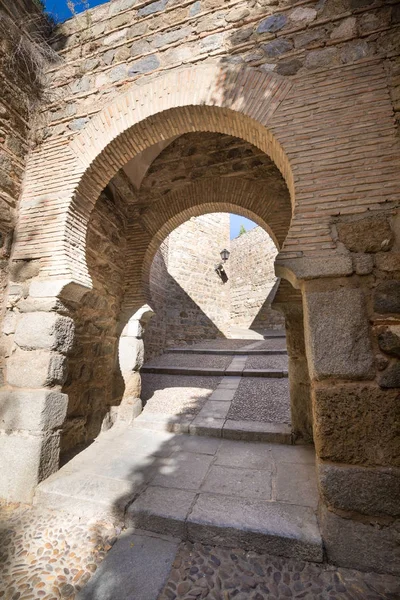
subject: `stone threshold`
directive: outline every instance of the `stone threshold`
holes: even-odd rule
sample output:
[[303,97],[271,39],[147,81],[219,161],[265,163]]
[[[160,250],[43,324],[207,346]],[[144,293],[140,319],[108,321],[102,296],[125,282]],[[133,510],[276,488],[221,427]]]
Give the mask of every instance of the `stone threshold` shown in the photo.
[[101,434],[95,442],[37,488],[34,503],[57,510],[64,510],[86,519],[103,518],[126,526],[187,540],[245,549],[318,562],[323,561],[323,549],[316,514],[318,500],[313,449],[306,447],[259,444],[248,445],[242,442],[170,434],[137,429],[117,427]]
[[[145,373],[165,375],[202,376],[222,377],[227,376],[250,377],[281,378],[288,377],[288,370],[272,369],[265,370],[255,369],[246,369],[241,365],[236,366],[232,364],[225,369],[215,368],[187,367],[174,367],[170,366],[166,367],[147,366],[143,366],[140,372]],[[247,357],[247,352],[245,356]]]
[[175,347],[177,348],[170,348],[166,349],[164,353],[175,354],[188,354],[211,355],[217,355],[219,356],[224,355],[228,356],[235,355],[249,355],[254,356],[263,355],[287,355],[287,349],[264,349],[260,350],[252,349],[236,349],[238,350],[228,349],[190,348]]
[[317,562],[323,562],[323,546],[314,510],[309,507],[262,501],[213,493],[196,493],[179,489],[150,486],[128,509],[126,515],[126,526],[169,535],[194,542],[230,547],[240,547],[249,551],[264,552],[276,555]]

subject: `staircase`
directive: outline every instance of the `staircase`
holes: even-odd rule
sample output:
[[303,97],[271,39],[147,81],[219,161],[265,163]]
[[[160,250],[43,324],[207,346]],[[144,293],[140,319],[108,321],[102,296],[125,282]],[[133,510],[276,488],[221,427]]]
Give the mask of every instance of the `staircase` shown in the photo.
[[313,447],[292,445],[285,338],[275,334],[266,340],[216,340],[192,346],[172,349],[142,367],[144,411],[128,427],[116,426],[100,435],[95,442],[37,488],[35,503],[76,513],[86,518],[110,518],[127,526],[205,543],[246,549],[319,562],[324,558],[316,515],[318,496],[316,484]]

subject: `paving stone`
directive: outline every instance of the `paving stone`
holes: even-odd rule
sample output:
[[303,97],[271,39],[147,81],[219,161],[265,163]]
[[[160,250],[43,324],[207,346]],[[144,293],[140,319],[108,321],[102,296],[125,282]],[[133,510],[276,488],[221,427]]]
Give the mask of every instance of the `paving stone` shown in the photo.
[[165,459],[161,459],[158,468],[158,473],[152,478],[151,485],[158,486],[190,490],[195,490],[199,489],[202,482],[212,461],[212,456],[204,455],[199,455],[187,452],[176,452],[169,458]]
[[231,406],[226,402],[222,402],[218,401],[208,400],[204,405],[198,415],[198,419],[202,419],[210,417],[218,419],[225,419]]
[[277,470],[275,487],[276,501],[304,506],[308,506],[315,509],[317,508],[319,498],[316,480],[316,470],[314,465],[294,463],[292,464],[280,462],[277,465]]
[[178,541],[170,541],[146,535],[140,535],[133,533],[125,533],[117,541],[90,581],[78,595],[76,600],[131,600],[134,596],[135,600],[147,600],[156,599],[162,588],[169,574],[178,546]]
[[231,496],[238,496],[263,500],[268,501],[271,497],[271,473],[267,470],[260,471],[247,469],[242,469],[235,467],[219,466],[215,465],[210,468],[202,485],[201,490]]
[[297,445],[291,446],[281,445],[277,446],[273,444],[268,446],[275,461],[279,463],[280,462],[302,464],[308,464],[315,465],[315,450],[313,446]]
[[222,436],[222,429],[226,419],[222,419],[213,417],[201,417],[197,416],[191,423],[189,427],[189,431],[191,435],[203,435],[221,438]]
[[175,536],[181,539],[185,537],[185,521],[193,503],[195,498],[196,493],[185,490],[171,489],[163,487],[150,486],[146,490],[140,497],[131,504],[127,511],[126,520],[127,525],[142,529]]
[[216,454],[215,464],[233,467],[256,469],[261,469],[270,471],[273,466],[273,462],[271,449],[271,445],[267,444],[246,442],[245,444],[239,442],[227,440],[223,440]]
[[209,401],[227,402],[231,402],[232,401],[235,394],[235,392],[236,388],[232,386],[232,389],[218,389],[213,392],[209,398]]
[[321,562],[323,557],[322,544],[314,511],[307,507],[285,505],[202,493],[196,501],[188,519],[188,533],[189,539],[208,543],[210,542],[228,546],[238,545],[246,549],[266,552]]
[[223,426],[222,437],[226,439],[231,439],[249,441],[255,441],[271,443],[288,444],[292,444],[292,433],[289,425],[278,423],[270,423],[254,421],[237,421],[227,419]]
[[213,438],[192,436],[184,435],[179,436],[175,436],[173,443],[175,450],[180,450],[186,452],[192,452],[198,454],[204,454],[215,455],[220,445],[220,440]]

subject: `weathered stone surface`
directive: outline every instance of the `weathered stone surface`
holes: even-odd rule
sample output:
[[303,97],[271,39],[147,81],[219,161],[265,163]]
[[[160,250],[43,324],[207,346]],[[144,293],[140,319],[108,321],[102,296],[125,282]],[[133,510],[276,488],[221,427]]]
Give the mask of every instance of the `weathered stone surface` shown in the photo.
[[354,17],[349,17],[341,22],[337,27],[335,27],[331,34],[331,39],[352,38],[357,34],[357,19]]
[[352,511],[374,516],[383,515],[396,516],[400,515],[400,469],[390,468],[367,468],[317,461],[319,490],[325,503],[329,506],[339,510]]
[[317,16],[317,12],[314,8],[304,7],[299,6],[292,11],[289,16],[290,20],[296,22],[305,23],[309,23],[315,20]]
[[274,32],[278,31],[286,25],[287,21],[287,17],[281,13],[280,15],[274,15],[262,21],[259,25],[257,29],[257,33],[262,34],[260,33]]
[[48,476],[58,468],[59,438],[59,433],[31,435],[15,433],[13,434],[0,434],[0,454],[2,458],[2,475],[0,479],[0,497],[10,502],[20,502],[31,503],[36,486],[40,480]]
[[400,325],[392,325],[382,330],[378,335],[378,341],[380,349],[389,355],[394,356],[400,358]]
[[387,389],[400,388],[400,362],[396,361],[388,366],[386,370],[382,373],[379,379],[379,384],[381,388]]
[[388,280],[379,284],[375,290],[374,297],[374,310],[378,313],[384,314],[395,313],[400,313],[400,282],[395,280]]
[[67,410],[68,399],[67,395],[57,392],[53,392],[46,390],[32,390],[28,391],[0,391],[0,429],[10,430],[42,430],[53,429],[61,427],[64,421]]
[[384,391],[373,385],[363,385],[350,384],[318,387],[314,392],[314,403],[313,407],[314,421],[314,440],[317,453],[321,459],[337,462],[352,464],[377,466],[382,465],[400,466],[397,425],[400,408],[397,390]]
[[360,379],[372,379],[374,375],[374,365],[363,293],[360,289],[344,288],[322,292],[306,292],[304,299],[306,344],[311,378],[319,380],[327,378]]
[[[154,537],[134,534],[128,532],[120,537],[89,582],[77,596],[77,600],[115,600],[118,596],[118,600],[131,600],[133,592],[136,600],[148,600],[152,598],[157,598],[164,584],[172,565],[178,546],[178,542]],[[109,577],[111,572],[114,577]],[[135,568],[131,569],[134,563]]]
[[263,46],[266,56],[271,57],[276,57],[289,51],[294,47],[290,41],[283,39],[277,39]]
[[189,539],[218,545],[237,546],[251,550],[269,552],[273,554],[297,557],[318,562],[322,561],[322,546],[314,513],[310,508],[257,501],[203,493],[197,499],[187,521]]
[[40,350],[26,351],[18,348],[12,355],[8,361],[7,374],[7,382],[11,385],[17,387],[35,388],[50,387],[54,385],[61,385],[65,382],[67,374],[67,359],[61,354],[44,350]]
[[39,349],[56,350],[62,353],[66,353],[72,349],[74,337],[74,323],[71,318],[52,313],[35,312],[25,314],[20,318],[15,335],[15,343],[25,350]]
[[127,524],[139,528],[175,536],[182,539],[184,537],[185,521],[195,498],[195,492],[173,489],[168,489],[150,486],[129,508],[127,514]]
[[128,397],[140,398],[141,392],[141,377],[139,372],[134,372],[130,374],[129,378],[127,378],[124,395]]
[[375,258],[375,263],[377,268],[383,271],[389,272],[396,271],[400,271],[400,252],[390,251],[392,252],[378,253]]
[[382,526],[378,520],[370,519],[364,523],[355,520],[343,518],[335,514],[322,505],[320,510],[319,519],[320,526],[328,561],[340,566],[367,571],[375,571],[400,575],[400,551],[398,540],[400,525],[399,521]]
[[355,272],[359,275],[366,275],[371,273],[373,269],[374,264],[373,257],[369,254],[359,253],[353,255],[353,259]]
[[130,64],[128,71],[128,76],[131,77],[137,74],[141,74],[146,73],[152,71],[156,69],[160,66],[160,62],[156,55],[150,55]]
[[337,224],[339,240],[351,251],[356,252],[377,252],[390,249],[393,243],[394,236],[387,217],[377,216],[349,222],[341,222]]
[[339,59],[338,52],[336,48],[325,48],[321,50],[315,50],[311,51],[307,56],[304,64],[307,69],[319,69],[328,67],[339,63]]

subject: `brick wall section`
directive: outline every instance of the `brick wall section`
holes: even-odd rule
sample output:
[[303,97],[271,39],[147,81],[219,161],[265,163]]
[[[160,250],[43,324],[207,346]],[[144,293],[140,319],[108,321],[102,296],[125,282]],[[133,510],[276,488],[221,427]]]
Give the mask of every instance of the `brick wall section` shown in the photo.
[[[4,296],[8,281],[9,269],[8,260],[10,255],[13,232],[17,216],[17,208],[23,180],[26,158],[29,148],[28,140],[30,135],[32,113],[39,100],[40,89],[34,80],[38,76],[33,67],[31,73],[27,74],[24,59],[16,50],[16,45],[20,44],[20,37],[28,44],[28,28],[36,37],[44,24],[41,15],[32,0],[21,0],[11,3],[6,0],[0,0],[0,171],[0,314],[4,309]],[[3,381],[3,348],[0,360],[0,380]]]
[[271,309],[271,303],[274,297],[278,281],[274,272],[274,260],[278,252],[269,235],[259,226],[231,240],[231,254],[229,259],[231,303],[231,323],[252,329],[279,329],[284,327],[284,318],[276,311]]
[[[154,258],[150,276],[150,288],[152,304],[155,314],[147,328],[145,339],[146,357],[159,353],[166,347],[221,337],[228,333],[230,321],[230,282],[223,283],[215,271],[215,265],[220,262],[220,251],[229,245],[229,214],[222,213],[193,218],[176,229],[167,237],[168,253],[164,245]],[[164,327],[164,339],[159,339]]]
[[393,94],[393,101],[398,109],[399,12],[396,0],[327,0],[323,2],[278,0],[273,3],[254,3],[250,6],[246,1],[198,0],[190,2],[130,2],[114,0],[65,23],[60,29],[55,45],[65,60],[65,69],[51,71],[51,82],[63,94],[63,102],[50,105],[50,135],[74,135],[90,117],[111,101],[116,94],[125,91],[132,82],[140,85],[149,74],[156,75],[184,64],[199,64],[211,57],[218,62],[226,62],[264,68],[289,77],[303,77],[315,70],[351,64],[369,57],[383,57],[387,62],[388,78]]

